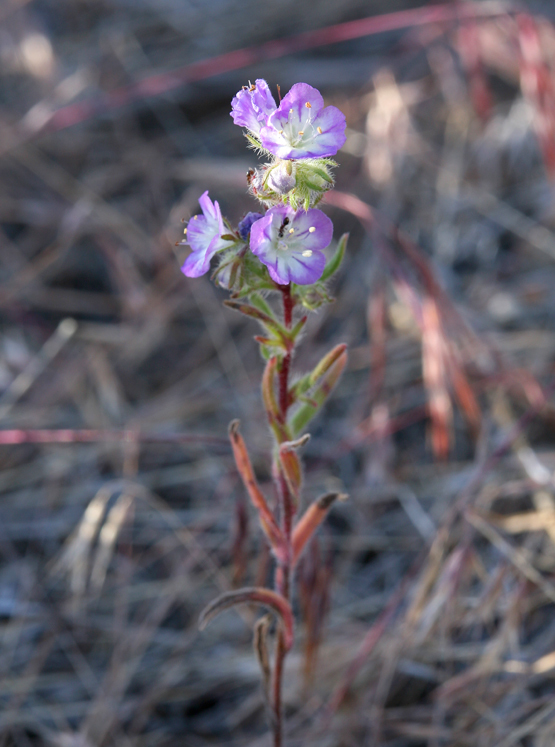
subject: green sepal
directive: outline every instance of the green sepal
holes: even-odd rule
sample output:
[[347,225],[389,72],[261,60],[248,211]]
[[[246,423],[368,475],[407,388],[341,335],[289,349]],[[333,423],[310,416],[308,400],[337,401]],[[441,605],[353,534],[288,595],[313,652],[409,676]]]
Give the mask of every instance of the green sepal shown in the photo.
[[259,141],[252,135],[247,131],[246,132],[245,130],[244,135],[251,145],[255,148],[259,149],[263,149],[261,142]]
[[245,137],[249,142],[252,148],[256,150],[258,154],[264,157],[272,157],[272,154],[264,148],[260,142],[253,135],[248,132],[244,132]]
[[334,184],[334,180],[332,176],[324,169],[314,166],[311,170],[314,174],[318,176],[322,179],[330,184]]
[[314,192],[320,193],[324,190],[329,189],[324,185],[326,184],[318,184],[311,180],[307,179],[304,183],[307,188]]

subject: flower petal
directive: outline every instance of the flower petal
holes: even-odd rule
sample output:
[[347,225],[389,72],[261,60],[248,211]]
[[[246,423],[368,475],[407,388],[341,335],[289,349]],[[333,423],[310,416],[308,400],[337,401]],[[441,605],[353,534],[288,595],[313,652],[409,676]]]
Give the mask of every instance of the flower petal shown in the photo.
[[325,256],[322,251],[330,243],[333,232],[333,224],[325,214],[316,209],[295,212],[290,206],[279,206],[269,210],[264,217],[254,223],[251,229],[250,249],[268,269],[273,280],[281,284],[295,283],[305,285],[314,284],[321,276],[325,266]]
[[269,116],[267,123],[260,131],[260,138],[262,146],[281,159],[294,159],[333,156],[345,142],[345,116],[335,107],[331,106],[324,108],[322,95],[314,88],[304,83],[298,83],[293,86],[274,113]]
[[267,264],[268,270],[270,275],[274,281],[280,284],[285,285],[291,282],[301,285],[310,285],[317,281],[323,273],[326,260],[325,255],[321,252],[315,252],[309,260],[304,258],[297,253],[293,254],[288,258],[280,257],[274,257],[274,261]]
[[[294,113],[301,121],[307,114],[312,109],[315,116],[324,108],[324,99],[317,89],[305,83],[298,83],[293,85],[289,92],[282,100],[278,109],[288,114],[292,108]],[[310,107],[305,106],[309,103]]]
[[217,202],[214,203],[213,204],[208,195],[208,190],[201,195],[198,201],[202,211],[205,217],[209,217],[217,220],[221,217],[221,213]]
[[235,124],[248,128],[252,132],[256,135],[259,135],[261,127],[266,124],[267,119],[276,109],[276,103],[265,80],[261,79],[257,79],[254,86],[244,87],[239,91],[232,101],[232,108],[231,115]]
[[234,243],[220,238],[224,232],[224,226],[219,205],[217,201],[212,204],[207,191],[198,199],[200,204],[203,214],[194,216],[189,221],[187,227],[187,242],[193,251],[186,260],[181,269],[184,274],[190,277],[197,277],[207,272],[210,266],[210,260],[216,253],[233,245]]
[[210,269],[210,261],[215,252],[211,251],[209,246],[207,251],[203,252],[193,251],[186,259],[180,270],[188,277],[199,277],[205,274]]

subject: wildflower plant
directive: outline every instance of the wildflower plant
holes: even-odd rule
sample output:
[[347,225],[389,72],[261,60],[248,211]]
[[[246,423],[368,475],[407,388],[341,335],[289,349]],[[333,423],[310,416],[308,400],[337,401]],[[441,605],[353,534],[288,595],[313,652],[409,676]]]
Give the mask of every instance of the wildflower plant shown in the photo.
[[[346,345],[337,345],[306,375],[293,379],[291,370],[294,353],[307,320],[307,313],[332,300],[325,285],[340,266],[348,236],[343,236],[332,253],[333,223],[316,205],[333,185],[333,156],[345,142],[345,116],[334,106],[325,106],[320,92],[305,83],[297,83],[277,104],[264,79],[242,88],[233,99],[231,115],[235,123],[244,128],[248,142],[265,161],[247,174],[248,189],[261,205],[259,212],[248,212],[235,228],[222,216],[218,202],[212,202],[206,191],[199,200],[202,213],[189,220],[184,243],[192,249],[181,270],[191,278],[208,273],[212,259],[218,259],[213,275],[215,282],[232,293],[225,305],[258,321],[264,332],[255,338],[266,363],[262,379],[262,399],[273,438],[272,471],[279,503],[274,509],[258,485],[237,420],[230,423],[229,434],[236,465],[275,560],[275,588],[245,588],[226,593],[214,600],[201,614],[201,628],[223,610],[241,603],[259,605],[275,613],[278,621],[273,642],[268,616],[262,617],[255,626],[254,648],[262,669],[263,685],[276,747],[283,744],[282,694],[284,661],[294,642],[294,619],[292,603],[292,582],[298,561],[335,500],[346,497],[337,493],[323,495],[302,512],[303,475],[299,452],[309,438],[306,427],[325,402],[340,377],[347,360]],[[272,295],[281,299],[279,313],[274,307]]]

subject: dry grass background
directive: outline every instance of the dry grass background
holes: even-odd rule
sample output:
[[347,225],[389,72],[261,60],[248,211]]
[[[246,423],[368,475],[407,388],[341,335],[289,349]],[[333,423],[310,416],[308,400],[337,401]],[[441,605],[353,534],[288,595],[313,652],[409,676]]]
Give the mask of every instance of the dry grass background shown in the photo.
[[[333,510],[300,571],[299,640],[289,660],[286,691],[290,745],[456,747],[548,747],[555,743],[554,257],[555,19],[551,2],[529,4],[533,16],[515,17],[513,6],[476,3],[477,19],[441,21],[288,54],[164,90],[157,78],[150,97],[134,83],[219,54],[301,32],[408,6],[402,2],[254,2],[6,0],[0,8],[0,428],[0,746],[5,747],[265,745],[267,741],[258,669],[251,652],[252,612],[227,614],[200,635],[196,623],[200,609],[221,590],[267,578],[270,563],[239,485],[225,436],[228,421],[238,416],[258,473],[269,489],[268,437],[258,396],[261,371],[250,324],[220,305],[224,296],[205,279],[191,281],[181,276],[173,245],[207,187],[233,221],[251,208],[243,175],[254,159],[228,115],[230,98],[248,78],[264,77],[284,90],[299,79],[316,86],[348,116],[348,143],[339,155],[338,190],[328,208],[337,232],[351,231],[348,255],[335,287],[336,303],[311,319],[297,367],[305,370],[335,343],[350,344],[350,368],[318,421],[306,452],[307,500],[327,490],[346,490],[351,498]],[[73,127],[54,111],[85,113]],[[124,88],[128,93],[105,104],[104,93]],[[64,107],[101,101],[82,111]]]

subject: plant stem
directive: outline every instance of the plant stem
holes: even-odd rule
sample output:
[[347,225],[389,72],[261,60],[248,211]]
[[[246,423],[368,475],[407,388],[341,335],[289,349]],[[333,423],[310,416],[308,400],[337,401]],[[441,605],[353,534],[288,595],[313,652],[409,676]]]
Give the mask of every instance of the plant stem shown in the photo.
[[294,304],[293,299],[291,293],[291,288],[289,283],[288,285],[280,286],[283,298],[284,322],[286,327],[290,328],[292,324],[292,316]]
[[[284,356],[281,365],[279,375],[279,400],[282,422],[286,423],[287,410],[289,405],[288,382],[291,360],[291,353],[289,350]],[[291,293],[290,285],[285,286],[280,286],[283,300],[283,310],[284,324],[287,329],[290,329],[292,325],[293,309],[294,305]]]
[[[293,519],[295,507],[284,475],[279,463],[276,463],[276,473],[280,497],[281,521],[281,526],[287,545],[286,560],[282,561],[276,571],[275,588],[288,602],[290,598],[290,585],[292,546],[291,539]],[[277,638],[272,687],[272,695],[274,715],[273,733],[274,739],[273,743],[274,747],[283,747],[283,716],[282,693],[283,674],[285,659],[287,652],[285,644],[283,630],[279,629]],[[282,359],[279,374],[279,398],[280,416],[282,423],[286,423],[289,404],[289,377],[292,351],[288,350]],[[283,302],[283,317],[285,328],[290,329],[292,325],[294,303],[291,293],[290,285],[280,286]]]

